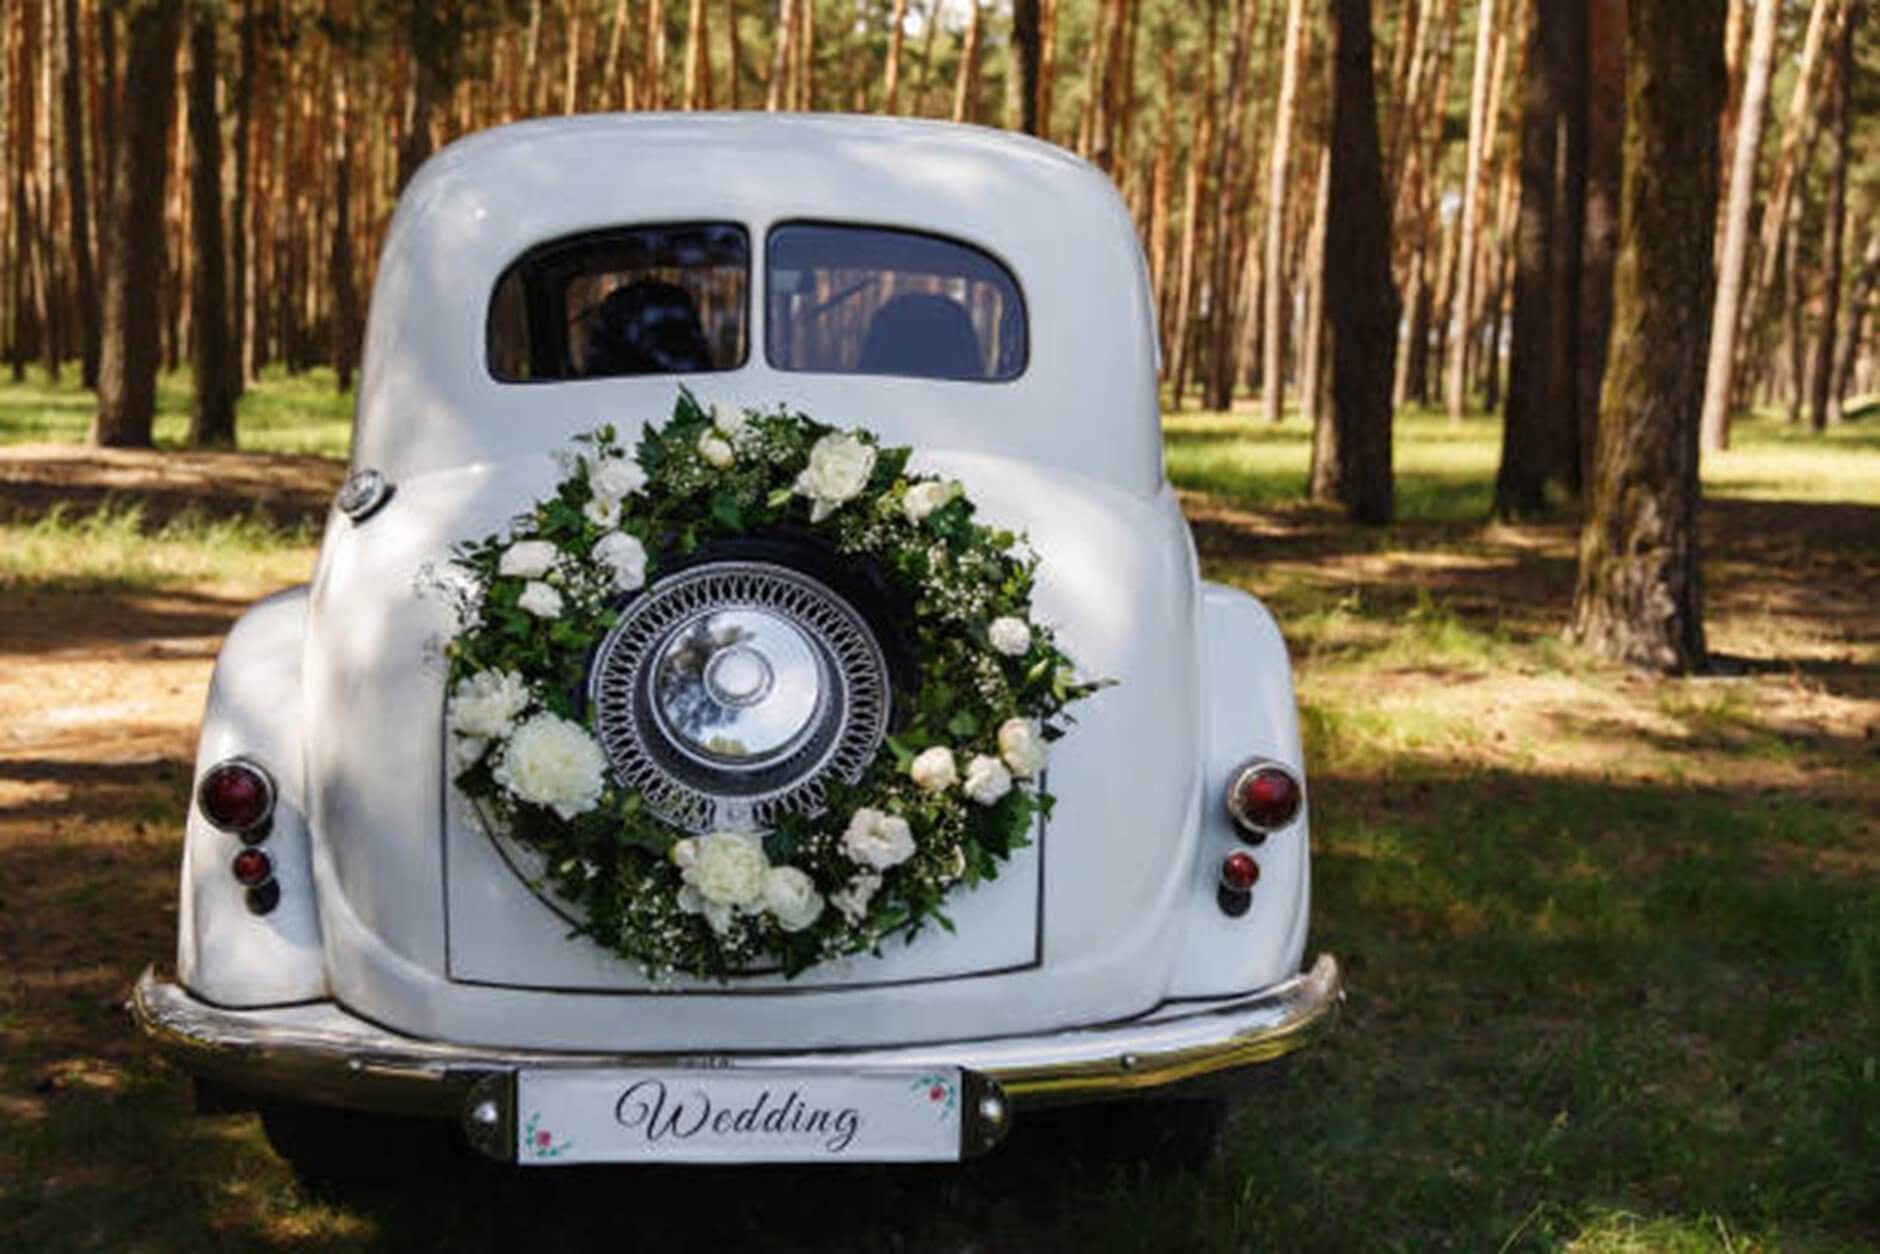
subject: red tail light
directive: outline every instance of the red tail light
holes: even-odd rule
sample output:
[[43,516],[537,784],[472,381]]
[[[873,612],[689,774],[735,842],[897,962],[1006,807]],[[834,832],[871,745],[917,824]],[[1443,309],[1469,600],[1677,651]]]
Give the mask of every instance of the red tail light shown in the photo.
[[268,854],[258,848],[250,847],[236,854],[231,864],[231,871],[237,882],[246,887],[253,887],[269,880],[273,873],[272,861]]
[[197,803],[207,820],[219,829],[240,835],[245,840],[252,842],[263,838],[275,805],[276,792],[271,777],[257,764],[242,758],[233,758],[217,764],[204,775],[197,789]]
[[1220,878],[1222,887],[1237,893],[1249,893],[1260,878],[1260,866],[1252,855],[1243,850],[1236,850],[1226,856],[1221,865]]
[[1233,774],[1227,793],[1227,807],[1231,816],[1247,838],[1256,844],[1268,834],[1292,823],[1300,814],[1303,794],[1298,778],[1288,769],[1270,761],[1256,760],[1244,765]]

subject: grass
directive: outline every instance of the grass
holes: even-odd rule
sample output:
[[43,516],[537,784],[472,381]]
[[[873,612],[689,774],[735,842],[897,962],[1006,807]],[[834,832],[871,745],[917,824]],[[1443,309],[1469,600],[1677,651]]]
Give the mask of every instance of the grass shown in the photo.
[[[238,441],[243,450],[345,458],[349,449],[352,393],[338,391],[332,371],[325,366],[297,376],[269,366],[240,399],[237,420]],[[76,366],[63,369],[57,383],[49,379],[42,365],[29,365],[25,381],[0,383],[0,445],[22,442],[82,442],[96,407],[94,395],[83,388]],[[186,369],[159,376],[154,436],[159,448],[182,447],[186,441],[191,391],[190,372]]]
[[[1236,416],[1171,416],[1167,452],[1209,577],[1241,584],[1274,607],[1294,654],[1314,808],[1314,948],[1341,955],[1351,994],[1339,1032],[1292,1067],[1288,1088],[1251,1095],[1209,1171],[1174,1178],[1065,1162],[1082,1124],[1035,1118],[1007,1150],[962,1169],[551,1172],[478,1180],[471,1192],[422,1176],[403,1189],[318,1195],[293,1182],[248,1117],[195,1119],[182,1080],[128,1039],[113,1006],[139,965],[172,943],[175,831],[188,800],[187,726],[159,753],[0,739],[0,1216],[0,1229],[29,1249],[581,1249],[656,1231],[661,1249],[1171,1252],[1287,1250],[1853,1251],[1880,1245],[1880,650],[1870,596],[1880,564],[1880,432],[1874,414],[1818,439],[1765,419],[1740,423],[1734,450],[1705,467],[1708,629],[1736,673],[1680,681],[1613,670],[1561,643],[1576,543],[1572,520],[1515,528],[1483,525],[1498,448],[1493,424],[1412,413],[1399,423],[1400,521],[1366,533],[1297,500],[1307,462],[1303,433]],[[300,578],[312,536],[254,514],[181,514],[159,524],[127,496],[92,514],[57,513],[0,526],[0,599],[31,597],[49,633],[159,600],[199,596],[211,640],[236,610],[225,587]],[[105,688],[152,675],[141,627],[93,633],[124,656]],[[48,655],[34,681],[60,686],[77,663]],[[22,407],[0,386],[0,414]]]

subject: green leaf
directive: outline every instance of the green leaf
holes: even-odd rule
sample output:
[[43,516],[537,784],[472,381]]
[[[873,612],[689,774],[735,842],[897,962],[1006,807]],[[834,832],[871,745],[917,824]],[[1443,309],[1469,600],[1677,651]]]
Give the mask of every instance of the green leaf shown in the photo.
[[735,496],[730,490],[721,490],[714,495],[711,502],[711,511],[714,518],[728,528],[735,531],[742,529],[742,515]]
[[977,733],[980,727],[979,719],[969,710],[961,710],[948,721],[947,730],[956,737],[969,737]]

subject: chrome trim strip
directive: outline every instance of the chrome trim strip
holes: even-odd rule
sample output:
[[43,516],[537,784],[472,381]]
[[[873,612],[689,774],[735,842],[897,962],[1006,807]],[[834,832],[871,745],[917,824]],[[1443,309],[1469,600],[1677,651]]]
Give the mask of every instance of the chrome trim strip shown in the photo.
[[581,1053],[477,1047],[406,1037],[358,1019],[330,1003],[284,1010],[233,1010],[214,1007],[146,968],[127,1008],[159,1051],[193,1075],[241,1092],[381,1112],[457,1118],[472,1087],[487,1075],[528,1067],[662,1066],[815,1067],[865,1068],[948,1065],[979,1072],[1002,1087],[1017,1109],[1115,1097],[1271,1061],[1314,1042],[1330,1028],[1343,995],[1339,966],[1331,955],[1322,955],[1307,972],[1255,992],[1202,1005],[1188,1003],[1124,1023],[1021,1037],[898,1047],[759,1053]]

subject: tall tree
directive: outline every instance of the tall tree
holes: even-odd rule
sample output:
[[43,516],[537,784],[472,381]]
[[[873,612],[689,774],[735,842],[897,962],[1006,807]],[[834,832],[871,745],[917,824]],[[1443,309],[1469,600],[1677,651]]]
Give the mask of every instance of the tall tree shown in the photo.
[[1605,392],[1583,531],[1571,634],[1599,654],[1617,661],[1674,672],[1693,671],[1705,662],[1696,519],[1698,496],[1698,424],[1714,282],[1713,248],[1703,245],[1715,230],[1719,129],[1710,123],[1723,99],[1723,0],[1630,0],[1627,133],[1621,238],[1616,285],[1617,335]]
[[1748,251],[1751,211],[1773,67],[1779,0],[1756,0],[1742,96],[1734,128],[1732,160],[1719,261],[1716,303],[1712,325],[1701,420],[1702,447],[1708,450],[1722,450],[1728,444],[1728,423]]
[[1579,487],[1578,334],[1585,176],[1587,17],[1584,4],[1531,0],[1520,141],[1521,198],[1516,231],[1516,266],[1506,419],[1495,493],[1495,513],[1502,518],[1533,517],[1545,512],[1550,482],[1574,493]]
[[1456,324],[1451,330],[1449,371],[1446,401],[1450,420],[1459,422],[1466,408],[1467,375],[1476,265],[1475,251],[1480,233],[1479,220],[1483,200],[1482,181],[1485,140],[1491,114],[1489,94],[1496,26],[1496,0],[1482,0],[1476,15],[1477,26],[1471,89],[1469,127],[1465,159],[1456,290],[1451,308]]
[[355,163],[352,138],[351,59],[344,48],[337,49],[339,63],[332,78],[335,157],[333,237],[329,265],[332,275],[333,302],[330,317],[331,359],[335,370],[337,387],[343,392],[351,387],[360,333],[357,289],[354,277],[354,254],[352,242],[352,207]]
[[1214,208],[1212,238],[1210,346],[1207,367],[1205,403],[1208,408],[1223,412],[1231,408],[1233,379],[1230,343],[1233,326],[1231,302],[1227,300],[1233,257],[1230,217],[1235,207],[1229,184],[1238,160],[1238,146],[1253,23],[1258,8],[1253,0],[1235,0],[1235,15],[1230,43],[1225,113],[1213,161]]
[[[1019,130],[1035,136],[1040,134],[1039,99],[1039,77],[1042,53],[1040,0],[1013,0],[1012,36],[1018,67]],[[904,4],[906,0],[897,0],[897,5]]]
[[688,13],[686,49],[684,67],[684,108],[688,110],[708,110],[712,107],[710,85],[711,71],[709,55],[709,38],[706,0],[691,0]]
[[1625,38],[1628,0],[1589,0],[1587,7],[1588,59],[1584,197],[1581,209],[1582,221],[1575,393],[1578,465],[1584,469],[1592,463],[1599,404],[1610,347],[1613,289],[1621,210],[1625,116]]
[[1842,278],[1850,143],[1851,103],[1854,81],[1854,35],[1859,23],[1860,0],[1846,0],[1847,7],[1839,30],[1831,102],[1835,147],[1823,223],[1822,309],[1811,376],[1810,421],[1815,432],[1825,430],[1829,417]]
[[106,221],[98,404],[90,432],[91,442],[104,447],[148,447],[152,442],[160,330],[148,307],[150,294],[158,289],[163,262],[163,213],[183,0],[150,0],[125,14],[128,42],[123,114],[114,162],[112,207]]
[[[1304,17],[1302,0],[1288,0],[1281,68],[1281,82],[1270,154],[1265,245],[1265,306],[1263,352],[1264,415],[1269,422],[1279,422],[1283,413],[1284,388],[1283,351],[1285,232],[1290,145],[1299,81],[1299,53]],[[1368,1],[1364,6],[1368,25]]]
[[904,41],[907,0],[894,0],[889,22],[882,111],[890,117],[899,113],[900,66]]
[[967,18],[955,87],[952,115],[953,122],[976,122],[979,76],[979,57],[981,38],[981,0],[968,0]]
[[1310,488],[1314,498],[1340,502],[1354,521],[1377,526],[1389,522],[1394,509],[1391,461],[1391,397],[1398,311],[1391,271],[1390,225],[1377,119],[1369,0],[1331,0],[1332,113],[1324,249],[1324,306],[1331,353],[1331,398],[1314,444]]
[[235,441],[235,401],[228,317],[220,117],[216,99],[219,70],[216,9],[203,4],[194,8],[190,29],[190,68],[187,86],[190,151],[191,242],[193,249],[191,312],[193,387],[189,441],[196,446],[232,446]]
[[70,236],[67,246],[74,259],[77,284],[77,300],[82,346],[82,377],[87,388],[97,386],[99,350],[99,308],[86,171],[81,79],[82,67],[78,0],[64,0],[62,87],[62,104],[65,128],[64,140]]

